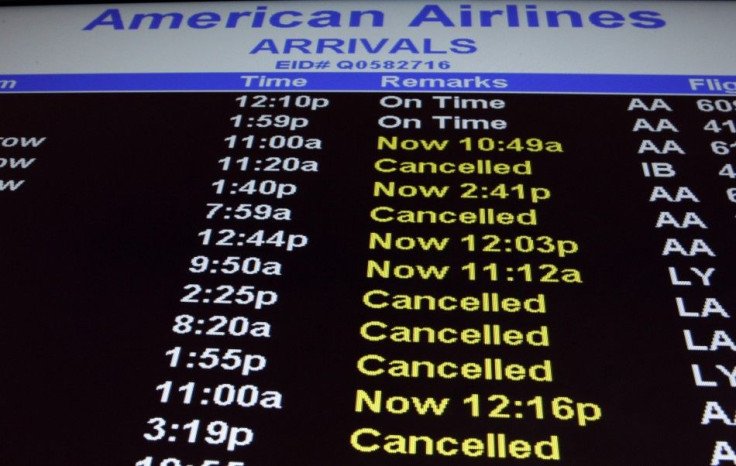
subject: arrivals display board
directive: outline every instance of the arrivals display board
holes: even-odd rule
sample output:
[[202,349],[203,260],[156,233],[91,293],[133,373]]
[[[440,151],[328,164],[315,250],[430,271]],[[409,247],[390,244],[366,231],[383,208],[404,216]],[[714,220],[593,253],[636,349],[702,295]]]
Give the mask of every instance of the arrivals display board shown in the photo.
[[736,64],[734,56],[736,5],[727,2],[287,1],[174,3],[0,8],[0,284],[0,464],[11,466],[62,465],[195,466],[353,465],[736,465],[736,268]]

